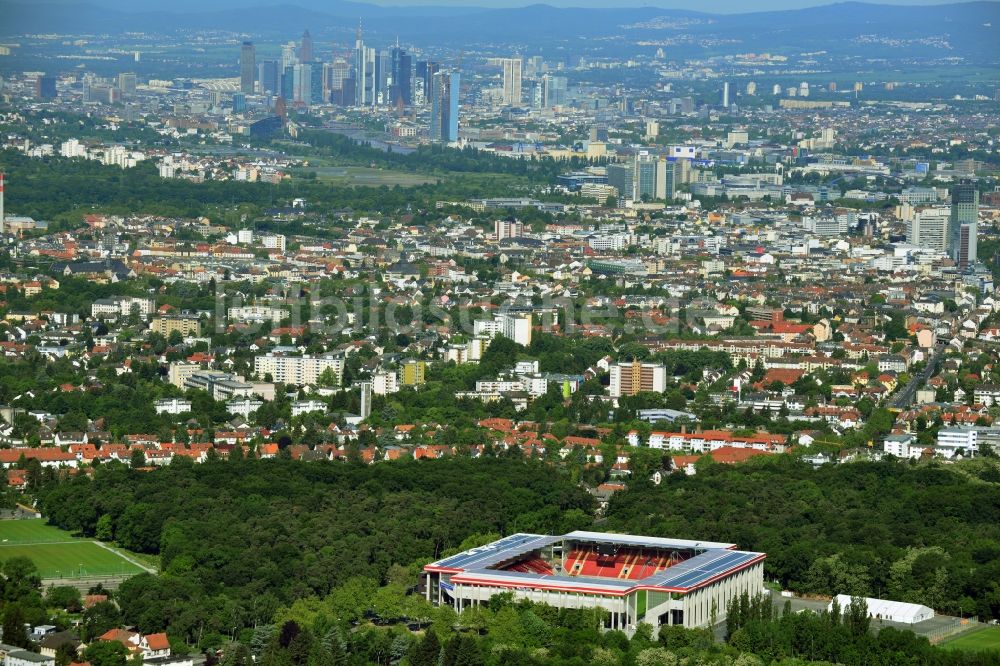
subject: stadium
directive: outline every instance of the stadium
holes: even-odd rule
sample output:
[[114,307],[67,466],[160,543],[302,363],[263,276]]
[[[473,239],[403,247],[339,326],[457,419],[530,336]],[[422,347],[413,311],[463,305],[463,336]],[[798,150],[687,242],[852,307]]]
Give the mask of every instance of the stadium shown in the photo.
[[488,602],[493,595],[510,591],[518,597],[562,608],[602,608],[608,611],[604,627],[632,632],[639,623],[650,623],[656,630],[665,625],[678,625],[690,628],[705,627],[724,620],[728,601],[746,592],[752,595],[763,592],[763,553],[739,551],[734,544],[579,531],[560,536],[550,536],[518,533],[424,566],[424,593],[431,603],[453,605],[457,611]]

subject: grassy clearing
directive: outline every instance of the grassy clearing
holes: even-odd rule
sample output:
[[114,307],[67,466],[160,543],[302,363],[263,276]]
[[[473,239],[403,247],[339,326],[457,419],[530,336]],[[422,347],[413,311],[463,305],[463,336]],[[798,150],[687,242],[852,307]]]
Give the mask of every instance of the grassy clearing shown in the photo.
[[996,651],[1000,650],[1000,627],[994,626],[988,626],[962,635],[954,639],[942,643],[942,648],[977,652],[986,651]]
[[16,557],[25,557],[32,560],[43,578],[67,578],[85,576],[105,576],[141,573],[142,569],[117,554],[103,547],[93,540],[77,538],[69,533],[48,525],[42,520],[0,520],[0,561]]

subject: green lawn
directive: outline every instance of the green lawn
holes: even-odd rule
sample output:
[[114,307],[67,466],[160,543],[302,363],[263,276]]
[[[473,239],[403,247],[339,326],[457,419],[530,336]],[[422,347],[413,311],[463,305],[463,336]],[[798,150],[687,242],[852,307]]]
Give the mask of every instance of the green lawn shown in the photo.
[[49,525],[42,519],[34,519],[32,520],[0,520],[0,546],[7,546],[21,544],[33,544],[65,542],[74,538],[70,533]]
[[988,626],[960,636],[953,640],[948,641],[942,644],[943,648],[969,651],[989,651],[1000,650],[1000,627],[994,626]]
[[0,524],[0,560],[23,556],[33,560],[42,578],[119,575],[142,573],[141,569],[116,553],[104,548],[92,540],[76,538],[69,533],[45,524],[44,520],[2,520]]

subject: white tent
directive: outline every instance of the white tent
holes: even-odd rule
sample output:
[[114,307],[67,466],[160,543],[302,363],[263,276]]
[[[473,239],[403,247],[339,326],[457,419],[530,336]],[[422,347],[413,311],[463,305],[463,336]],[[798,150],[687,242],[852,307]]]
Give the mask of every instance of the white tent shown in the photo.
[[[915,624],[933,618],[935,614],[933,610],[926,606],[915,604],[881,599],[865,598],[870,618],[906,624]],[[848,595],[836,595],[835,599],[842,612],[851,604],[852,597]],[[832,609],[833,601],[827,608]]]

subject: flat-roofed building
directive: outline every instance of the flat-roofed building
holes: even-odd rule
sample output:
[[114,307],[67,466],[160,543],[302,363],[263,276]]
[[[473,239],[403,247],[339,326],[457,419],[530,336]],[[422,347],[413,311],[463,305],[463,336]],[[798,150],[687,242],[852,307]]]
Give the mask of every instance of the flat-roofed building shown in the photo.
[[665,366],[653,363],[645,363],[637,361],[617,363],[610,367],[610,397],[632,396],[642,392],[650,392],[663,393],[666,388],[666,371]]
[[150,325],[150,330],[163,336],[168,337],[175,331],[184,336],[198,336],[201,332],[200,320],[196,316],[180,315],[161,315],[153,318]]

